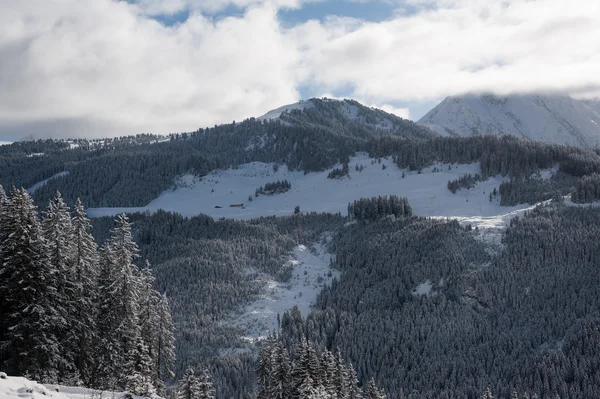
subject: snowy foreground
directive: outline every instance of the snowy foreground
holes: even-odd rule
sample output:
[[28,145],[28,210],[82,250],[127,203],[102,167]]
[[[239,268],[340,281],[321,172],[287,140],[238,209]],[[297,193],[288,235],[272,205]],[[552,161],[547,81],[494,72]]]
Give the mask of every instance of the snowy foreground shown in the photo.
[[[421,173],[400,169],[388,158],[382,158],[381,164],[364,153],[358,153],[349,162],[349,176],[342,179],[327,179],[329,171],[310,173],[288,171],[286,165],[280,165],[276,173],[272,164],[253,162],[233,169],[215,171],[201,178],[185,175],[177,184],[177,188],[164,192],[144,208],[88,208],[90,217],[112,216],[124,212],[153,212],[159,209],[180,213],[185,216],[193,216],[203,213],[216,218],[250,219],[265,216],[274,216],[292,215],[295,206],[299,206],[302,212],[325,212],[346,214],[348,202],[365,197],[394,194],[408,198],[415,215],[460,218],[474,218],[471,223],[476,223],[478,218],[488,218],[522,209],[529,206],[501,207],[497,199],[489,202],[489,193],[503,182],[502,177],[493,177],[469,190],[461,190],[452,195],[446,183],[468,173],[474,174],[480,172],[479,164],[459,165],[436,165],[423,169]],[[291,191],[271,196],[253,196],[257,188],[271,182],[285,179],[291,183]],[[244,208],[229,206],[242,203]],[[357,172],[356,166],[364,168]]]
[[[0,379],[0,399],[11,399],[16,398],[25,399],[29,398],[38,399],[45,399],[49,398],[60,399],[115,399],[124,397],[126,393],[122,392],[115,392],[101,391],[79,387],[71,387],[56,385],[43,385],[25,378],[8,376]],[[132,394],[133,399],[142,398]]]

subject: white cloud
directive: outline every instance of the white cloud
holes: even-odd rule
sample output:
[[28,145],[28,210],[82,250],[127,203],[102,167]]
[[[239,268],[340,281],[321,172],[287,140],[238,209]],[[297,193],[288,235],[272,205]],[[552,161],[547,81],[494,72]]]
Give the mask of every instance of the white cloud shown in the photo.
[[600,25],[596,22],[600,11],[600,3],[583,0],[517,0],[500,2],[493,0],[440,0],[436,2],[416,0],[414,4],[425,5],[417,15],[398,15],[394,19],[378,23],[361,23],[333,18],[321,24],[314,21],[295,28],[291,34],[304,47],[303,67],[311,79],[312,85],[326,91],[332,91],[348,85],[353,87],[352,95],[374,102],[425,100],[451,94],[477,91],[493,91],[501,94],[540,90],[599,95],[598,74],[600,67]]
[[[284,30],[276,14],[281,7],[298,7],[305,0],[143,0],[138,4],[107,0],[7,0],[0,2],[0,137],[9,129],[53,134],[113,134],[182,131],[257,115],[299,99],[298,87],[309,86],[314,93],[341,92],[366,104],[375,104],[401,116],[408,116],[408,111],[388,104],[422,103],[448,95],[476,91],[493,91],[501,94],[529,91],[559,91],[581,96],[600,96],[600,23],[600,2],[585,0],[410,0],[396,3],[403,9],[384,22],[376,23],[332,16],[321,22],[315,20]],[[192,11],[186,22],[170,27],[163,26],[148,15],[171,14],[184,10]],[[244,8],[242,16],[213,20],[202,13],[225,9],[229,4]],[[407,4],[419,10],[413,15],[405,14]]]
[[57,120],[87,120],[114,130],[113,134],[181,131],[256,115],[259,111],[298,99],[295,67],[299,54],[295,47],[280,31],[275,9],[268,6],[249,8],[241,18],[226,18],[214,23],[200,14],[193,14],[185,23],[172,27],[166,27],[142,15],[137,6],[106,0],[59,0],[50,2],[38,2],[35,7],[27,2],[13,1],[0,7],[0,103],[0,125]]

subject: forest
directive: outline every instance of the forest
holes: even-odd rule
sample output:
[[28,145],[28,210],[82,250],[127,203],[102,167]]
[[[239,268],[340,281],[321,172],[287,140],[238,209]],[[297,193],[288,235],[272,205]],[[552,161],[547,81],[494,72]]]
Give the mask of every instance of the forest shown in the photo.
[[[0,368],[8,373],[48,381],[189,399],[196,398],[385,398],[396,399],[471,398],[600,398],[600,369],[595,349],[600,343],[599,241],[600,208],[588,204],[600,200],[600,156],[597,151],[524,141],[510,136],[437,137],[413,123],[348,102],[314,101],[313,107],[286,113],[278,120],[249,120],[171,136],[168,140],[150,135],[101,141],[35,141],[0,147],[0,182],[6,187],[27,187],[64,171],[69,173],[30,193],[21,188],[0,191],[0,298]],[[447,189],[456,193],[492,176],[505,177],[497,192],[502,206],[551,201],[511,220],[499,244],[488,242],[478,229],[455,220],[430,219],[414,215],[406,198],[389,196],[348,199],[348,215],[295,212],[293,216],[238,220],[215,220],[203,214],[189,218],[162,211],[88,220],[84,206],[132,206],[145,204],[173,186],[175,178],[187,173],[202,176],[210,171],[252,161],[273,162],[307,173],[335,168],[332,178],[346,178],[348,159],[357,151],[367,151],[372,158],[391,157],[397,166],[416,171],[435,164],[479,164],[480,172],[448,183]],[[288,283],[291,273],[287,263],[295,246],[325,244],[339,277],[323,287],[311,312],[305,317],[296,307],[280,315],[277,331],[260,342],[242,340],[243,331],[227,320],[265,292],[265,276],[279,283]],[[292,187],[287,181],[274,181],[254,194],[277,195]]]

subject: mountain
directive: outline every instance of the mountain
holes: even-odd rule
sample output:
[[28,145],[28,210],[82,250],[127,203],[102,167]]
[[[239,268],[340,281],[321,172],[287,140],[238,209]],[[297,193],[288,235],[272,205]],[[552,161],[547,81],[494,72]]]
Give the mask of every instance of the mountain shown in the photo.
[[428,138],[433,136],[432,132],[410,121],[379,109],[365,106],[354,100],[348,99],[340,100],[324,98],[320,99],[312,98],[272,110],[257,119],[262,121],[271,120],[281,120],[286,124],[298,126],[318,126],[330,129],[340,134],[362,137],[362,138],[385,135],[420,138]]
[[591,148],[600,147],[600,100],[578,100],[567,96],[551,95],[513,95],[504,97],[486,94],[480,95],[451,96],[446,98],[417,122],[422,125],[430,128],[441,135],[466,136],[481,134],[511,134],[530,140],[557,144],[581,146]]

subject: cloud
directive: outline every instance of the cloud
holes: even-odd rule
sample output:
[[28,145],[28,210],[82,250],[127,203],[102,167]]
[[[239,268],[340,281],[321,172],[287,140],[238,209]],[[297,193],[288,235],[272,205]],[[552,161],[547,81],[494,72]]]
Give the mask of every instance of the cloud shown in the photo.
[[[374,104],[405,117],[411,114],[393,104],[422,104],[450,95],[471,92],[495,92],[501,94],[534,91],[554,91],[587,97],[599,96],[598,72],[600,68],[600,2],[585,0],[384,0],[398,6],[398,12],[382,22],[370,22],[332,15],[284,29],[277,16],[280,9],[299,7],[307,0],[140,0],[136,3],[113,0],[9,0],[0,2],[0,139],[12,132],[53,135],[111,135],[150,132],[161,133],[183,131],[258,115],[299,99],[299,87],[306,93],[341,93],[367,104]],[[172,26],[163,26],[153,16],[173,14],[183,11],[190,12],[186,20]],[[214,19],[209,14],[233,6],[242,10],[239,16]]]
[[[309,84],[325,91],[334,91],[339,87],[353,85],[352,96],[375,102],[426,100],[451,94],[491,91],[501,94],[542,90],[570,93],[591,87],[597,81],[600,68],[600,29],[596,19],[600,12],[600,3],[583,0],[559,1],[555,0],[516,0],[512,1],[480,0],[449,0],[429,1],[413,0],[412,4],[422,6],[416,14],[410,15],[401,14],[390,20],[377,23],[363,23],[333,18],[323,23],[312,21],[294,28],[293,35],[303,48],[303,66],[310,78]],[[600,95],[600,90],[587,91],[589,96]]]
[[[286,36],[281,33],[274,8],[267,6],[249,8],[241,18],[223,18],[216,22],[198,13],[191,15],[184,23],[171,27],[166,27],[146,16],[137,5],[105,0],[62,0],[50,2],[38,2],[35,8],[28,2],[14,1],[0,7],[0,89],[0,126],[30,125],[36,134],[56,134],[56,121],[65,120],[96,122],[113,130],[111,135],[130,133],[188,131],[195,128],[252,116],[286,102],[298,100],[296,70],[299,53]],[[65,124],[65,135],[78,131],[70,128],[82,123]],[[44,132],[44,120],[53,127]]]

